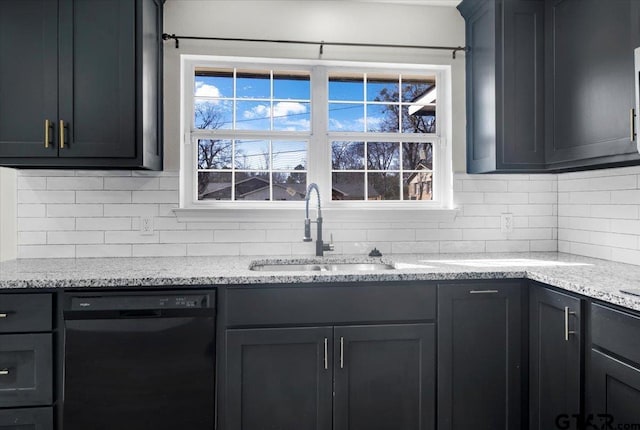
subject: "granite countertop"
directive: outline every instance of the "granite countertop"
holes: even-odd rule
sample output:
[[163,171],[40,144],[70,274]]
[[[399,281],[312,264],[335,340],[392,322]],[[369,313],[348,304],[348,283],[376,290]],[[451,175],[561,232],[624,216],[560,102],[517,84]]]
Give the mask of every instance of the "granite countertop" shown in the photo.
[[[25,259],[0,263],[0,288],[68,288],[177,286],[324,283],[340,282],[498,279],[527,278],[635,310],[640,311],[640,297],[620,292],[621,289],[640,289],[640,266],[631,265],[559,253],[503,253],[497,254],[463,254],[395,255],[379,258],[356,256],[303,257],[297,258],[279,257],[185,257],[135,258],[57,259]],[[393,263],[396,270],[320,272],[264,272],[248,270],[252,263],[274,263],[294,260],[301,264],[336,261]]]

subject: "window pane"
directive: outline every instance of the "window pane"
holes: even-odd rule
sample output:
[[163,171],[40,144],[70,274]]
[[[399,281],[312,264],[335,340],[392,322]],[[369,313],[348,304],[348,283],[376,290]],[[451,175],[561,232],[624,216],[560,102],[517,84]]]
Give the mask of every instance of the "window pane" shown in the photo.
[[364,104],[347,104],[329,103],[329,131],[351,132],[364,132]]
[[329,78],[329,100],[334,101],[364,101],[364,79],[362,75],[357,75],[355,76],[334,76]]
[[377,170],[395,170],[399,169],[399,142],[369,142],[367,145],[367,165],[368,169]]
[[246,200],[257,201],[270,200],[270,185],[269,174],[266,172],[237,172],[236,175],[235,196],[236,200]]
[[228,129],[232,128],[233,122],[233,102],[226,100],[206,100],[196,99],[194,107],[194,127],[197,129],[206,129],[210,130],[217,129]]
[[231,200],[232,173],[222,172],[198,172],[198,200]]
[[274,94],[274,99],[285,99],[310,100],[310,78],[307,72],[279,72],[274,74],[273,80]]
[[200,139],[198,142],[198,169],[230,169],[232,162],[232,142],[228,140]]
[[397,133],[399,130],[399,105],[375,105],[367,104],[367,132],[393,132]]
[[399,100],[399,80],[398,76],[369,75],[367,81],[367,101],[398,102]]
[[403,170],[420,170],[424,169],[429,170],[433,170],[433,148],[431,143],[402,143],[403,157]]
[[281,142],[272,142],[272,170],[305,170],[307,165],[307,146],[306,142],[285,141]]
[[343,173],[332,173],[332,200],[364,200],[364,173],[347,172]]
[[265,170],[269,168],[269,142],[260,140],[261,141],[237,141],[235,145],[235,167],[238,169],[253,170]]
[[357,170],[364,169],[364,142],[332,142],[332,169],[337,170]]
[[194,95],[201,97],[211,97],[218,98],[222,97],[229,98],[233,97],[233,70],[198,69],[195,73],[195,82]]
[[403,106],[402,111],[402,133],[436,133],[435,107],[431,106],[420,106],[419,109],[414,106]]
[[[426,95],[431,88],[435,89],[435,77],[419,77],[403,76],[402,93],[402,101],[410,103],[418,102],[419,98]],[[432,101],[431,99],[428,103],[435,102],[435,96]]]
[[297,201],[304,200],[306,192],[306,173],[290,172],[284,172],[280,173],[274,173],[273,176],[274,185],[273,190],[273,199],[283,201]]
[[428,201],[433,199],[433,173],[426,171],[418,171],[416,172],[403,174],[403,196],[404,200],[426,200]]
[[270,86],[270,72],[260,71],[239,71],[237,72],[236,85],[236,96],[239,98],[258,98],[269,99],[271,95]]
[[369,173],[368,176],[369,193],[368,200],[400,200],[400,175],[397,173],[392,173],[387,172],[383,173]]
[[247,130],[270,130],[270,102],[257,102],[239,101],[237,104],[237,110],[236,129]]
[[310,103],[296,102],[275,102],[273,110],[274,126],[274,130],[297,131],[309,131],[311,127],[310,112]]

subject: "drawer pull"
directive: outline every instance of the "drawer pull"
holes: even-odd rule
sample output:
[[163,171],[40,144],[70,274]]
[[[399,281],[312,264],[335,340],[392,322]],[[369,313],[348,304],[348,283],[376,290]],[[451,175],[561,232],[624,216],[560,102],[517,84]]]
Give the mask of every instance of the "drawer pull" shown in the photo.
[[574,335],[577,333],[574,331],[570,331],[569,328],[569,316],[572,315],[576,315],[576,313],[569,310],[569,307],[565,307],[564,310],[564,316],[565,328],[564,333],[565,341],[569,341],[569,337],[570,335]]
[[340,368],[343,369],[344,367],[344,339],[342,336],[340,339]]
[[4,376],[9,375],[10,372],[8,368],[7,370],[6,368],[4,369],[0,369],[0,376]]
[[328,368],[328,340],[325,336],[324,341],[324,369],[327,370]]
[[468,293],[473,294],[496,294],[500,292],[497,290],[472,290]]
[[0,319],[8,318],[9,314],[8,312],[1,312],[0,315]]

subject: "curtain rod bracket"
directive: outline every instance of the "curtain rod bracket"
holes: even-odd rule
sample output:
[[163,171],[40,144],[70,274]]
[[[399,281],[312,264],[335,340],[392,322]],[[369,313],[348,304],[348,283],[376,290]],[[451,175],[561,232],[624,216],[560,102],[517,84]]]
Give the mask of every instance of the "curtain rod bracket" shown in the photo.
[[321,41],[319,49],[319,55],[321,56],[323,55],[324,47],[324,41]]
[[175,48],[178,49],[179,49],[179,39],[175,34],[171,34],[163,33],[162,35],[162,39],[165,41],[171,39],[175,40]]

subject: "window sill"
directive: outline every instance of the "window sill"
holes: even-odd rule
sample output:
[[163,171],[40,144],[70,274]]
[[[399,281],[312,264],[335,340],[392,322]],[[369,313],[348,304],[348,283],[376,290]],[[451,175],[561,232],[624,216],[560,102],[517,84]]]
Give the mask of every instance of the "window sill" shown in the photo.
[[[425,208],[369,208],[334,208],[330,207],[321,209],[325,222],[422,222],[431,223],[444,222],[452,222],[460,211],[457,209]],[[173,210],[179,222],[292,222],[304,220],[304,205],[299,208],[244,208],[240,209],[234,208],[178,208]],[[310,209],[310,215],[313,220],[316,216],[316,208],[314,204]]]

